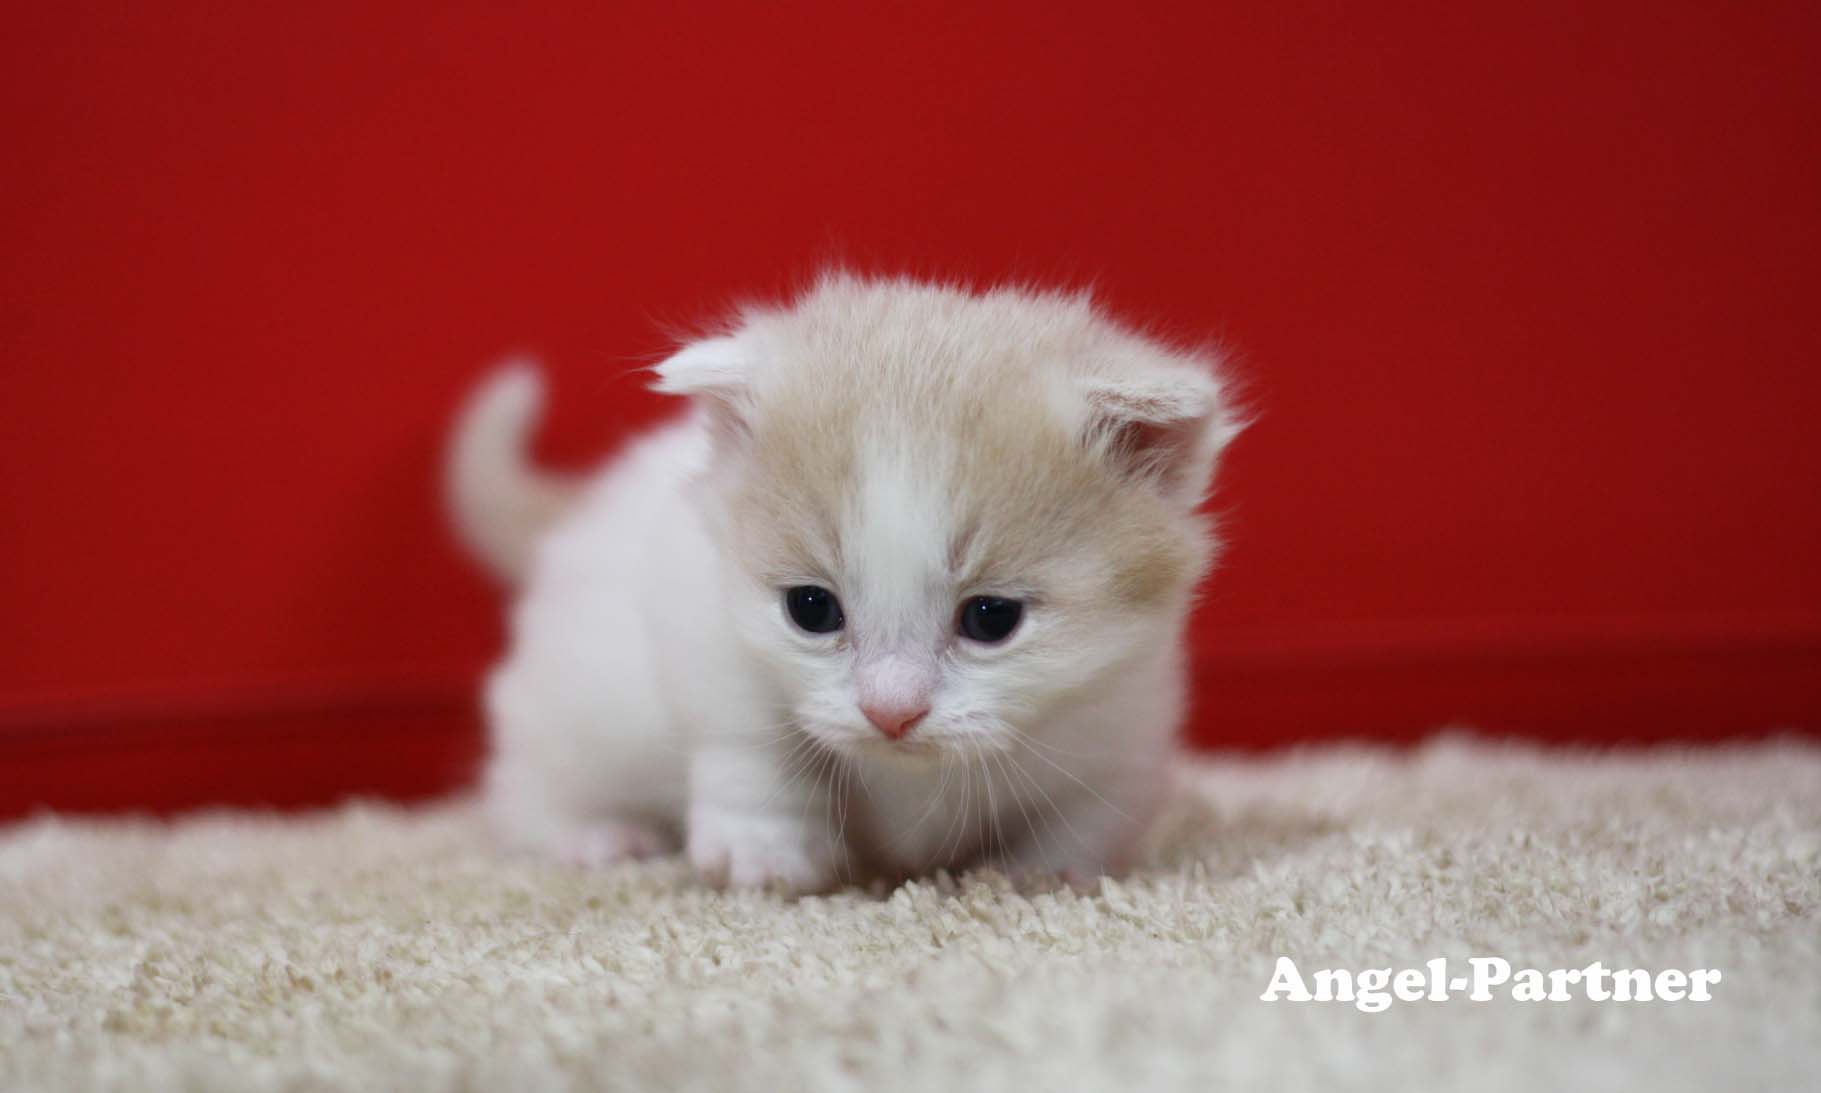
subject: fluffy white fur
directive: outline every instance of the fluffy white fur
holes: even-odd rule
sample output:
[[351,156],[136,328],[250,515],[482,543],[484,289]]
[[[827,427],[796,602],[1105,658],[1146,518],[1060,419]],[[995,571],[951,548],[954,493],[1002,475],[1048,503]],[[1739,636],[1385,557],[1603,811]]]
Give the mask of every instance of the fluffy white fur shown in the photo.
[[[540,391],[534,371],[508,369],[476,395],[452,446],[451,495],[464,538],[503,576],[524,583],[512,616],[510,651],[486,686],[494,748],[484,788],[494,824],[513,845],[574,860],[605,861],[660,852],[681,838],[697,871],[716,882],[809,891],[859,871],[907,875],[992,857],[1014,870],[1090,877],[1119,866],[1157,801],[1184,703],[1181,627],[1214,543],[1198,508],[1234,423],[1209,358],[1167,349],[1105,320],[1084,297],[1001,290],[986,293],[830,275],[789,306],[751,309],[657,367],[657,388],[690,398],[694,410],[642,437],[582,486],[551,479],[525,462]],[[958,606],[979,594],[1021,600],[1024,619],[1006,642],[983,645],[956,632]],[[806,583],[834,591],[847,620],[838,634],[810,634],[790,621],[784,591]],[[891,720],[928,710],[901,739],[875,728],[862,709]]]

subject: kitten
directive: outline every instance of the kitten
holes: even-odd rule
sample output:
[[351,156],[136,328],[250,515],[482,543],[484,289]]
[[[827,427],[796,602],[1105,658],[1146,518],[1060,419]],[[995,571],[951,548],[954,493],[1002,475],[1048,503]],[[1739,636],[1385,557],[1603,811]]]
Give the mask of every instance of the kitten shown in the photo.
[[655,368],[657,390],[688,397],[691,412],[642,436],[599,474],[574,482],[532,468],[525,452],[542,393],[534,371],[504,371],[475,395],[452,444],[450,490],[459,529],[472,549],[521,590],[512,618],[510,651],[485,688],[493,742],[484,790],[493,821],[512,845],[585,863],[662,853],[681,841],[698,872],[715,883],[818,891],[852,868],[908,875],[992,859],[1016,873],[1056,873],[1082,880],[1119,868],[1161,793],[1185,696],[1183,623],[1215,542],[1199,510],[1218,454],[1239,429],[1209,357],[1172,350],[1111,323],[1085,297],[1005,289],[983,292],[831,273],[789,307],[749,307],[720,334],[688,345]]

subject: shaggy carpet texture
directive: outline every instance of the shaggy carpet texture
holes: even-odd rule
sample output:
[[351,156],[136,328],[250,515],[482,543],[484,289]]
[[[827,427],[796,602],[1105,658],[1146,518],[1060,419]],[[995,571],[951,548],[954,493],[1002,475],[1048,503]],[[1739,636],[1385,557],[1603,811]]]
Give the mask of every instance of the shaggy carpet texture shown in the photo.
[[[22,1089],[1012,1089],[1821,1088],[1821,748],[1798,743],[1596,757],[1445,740],[1411,753],[1350,749],[1191,764],[1138,872],[1086,895],[1043,886],[1019,889],[992,871],[800,900],[702,890],[675,859],[592,871],[498,858],[468,804],[409,809],[360,803],[310,816],[212,814],[169,824],[41,818],[0,832],[0,1086]],[[1500,956],[1520,968],[1721,969],[1711,1002],[1405,1001],[1373,1014],[1344,1003],[1260,1001],[1280,954],[1303,969],[1415,967],[1434,957]]]

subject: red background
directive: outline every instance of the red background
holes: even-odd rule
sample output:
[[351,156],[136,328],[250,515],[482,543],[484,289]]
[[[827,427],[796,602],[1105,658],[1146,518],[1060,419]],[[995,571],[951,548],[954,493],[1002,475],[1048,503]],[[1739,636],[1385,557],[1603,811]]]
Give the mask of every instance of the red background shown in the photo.
[[1692,739],[1821,725],[1821,377],[1821,152],[1821,6],[1656,3],[1331,5],[587,5],[515,15],[493,5],[13,5],[0,49],[4,146],[0,279],[0,810],[323,800],[343,792],[427,793],[461,779],[477,752],[471,684],[500,641],[495,596],[448,544],[433,488],[442,432],[459,395],[494,357],[523,348],[546,357],[557,389],[545,455],[578,464],[660,409],[626,370],[663,349],[665,325],[701,318],[740,294],[773,292],[833,258],[865,268],[1096,285],[1120,314],[1234,345],[1260,417],[1223,477],[1232,548],[1197,625],[1197,740],[1215,745],[1358,736],[1404,739],[1450,721],[1559,740]]

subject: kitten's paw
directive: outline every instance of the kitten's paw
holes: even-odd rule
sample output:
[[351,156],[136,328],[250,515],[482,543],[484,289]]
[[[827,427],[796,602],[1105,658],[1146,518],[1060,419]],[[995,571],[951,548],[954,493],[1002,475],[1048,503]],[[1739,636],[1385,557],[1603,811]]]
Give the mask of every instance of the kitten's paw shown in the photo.
[[652,825],[630,820],[603,820],[582,825],[564,835],[556,846],[556,857],[565,863],[587,867],[596,867],[626,860],[640,860],[665,854],[672,848],[664,832]]
[[691,814],[687,853],[695,870],[705,881],[718,887],[745,888],[773,887],[793,895],[829,890],[836,880],[831,847],[819,847],[814,835],[792,820],[699,808]]

